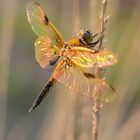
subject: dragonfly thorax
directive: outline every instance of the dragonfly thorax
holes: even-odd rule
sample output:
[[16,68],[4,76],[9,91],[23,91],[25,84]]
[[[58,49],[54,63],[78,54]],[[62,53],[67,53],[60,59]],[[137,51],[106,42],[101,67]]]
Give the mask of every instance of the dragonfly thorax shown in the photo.
[[71,53],[70,54],[71,49],[69,45],[66,43],[64,44],[64,48],[61,49],[59,56],[60,56],[64,59],[62,60],[67,60],[69,56]]

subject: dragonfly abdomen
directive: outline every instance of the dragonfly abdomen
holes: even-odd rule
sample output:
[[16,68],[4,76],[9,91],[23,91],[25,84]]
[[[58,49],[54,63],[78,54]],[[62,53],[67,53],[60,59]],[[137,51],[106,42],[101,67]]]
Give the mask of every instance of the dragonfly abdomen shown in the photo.
[[29,112],[32,112],[44,99],[50,92],[50,91],[56,82],[56,79],[52,78],[54,77],[51,77],[44,88],[43,89],[42,91],[36,99],[33,104],[29,110]]

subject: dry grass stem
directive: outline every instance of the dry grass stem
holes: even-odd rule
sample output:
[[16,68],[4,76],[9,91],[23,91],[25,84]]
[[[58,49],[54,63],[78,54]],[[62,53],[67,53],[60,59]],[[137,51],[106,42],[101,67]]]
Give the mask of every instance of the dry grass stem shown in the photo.
[[[98,124],[100,116],[100,112],[101,104],[99,99],[96,99],[96,97],[93,97],[94,104],[93,109],[93,123],[92,121],[93,125],[93,138],[94,140],[98,140]],[[109,18],[109,16],[106,16],[107,1],[105,0],[103,0],[102,3],[101,19],[101,33],[104,37],[105,25],[107,22]],[[99,50],[103,49],[103,39],[102,37],[99,43]],[[99,69],[97,69],[96,74],[97,77],[101,77],[101,75],[102,71]]]
[[[0,34],[0,140],[4,140],[5,130],[6,114],[7,106],[7,102],[8,84],[9,80],[10,66],[11,57],[13,41],[14,39],[14,34],[15,26],[14,26],[16,14],[17,14],[17,1],[15,0],[14,2],[12,1],[5,0],[3,3],[2,14],[2,18],[1,16],[2,21]],[[8,9],[10,10],[7,10]]]
[[[101,18],[101,33],[104,37],[105,25],[109,18],[109,16],[106,16],[107,2],[108,1],[104,0],[102,1],[102,5]],[[98,50],[103,49],[103,37],[100,41],[99,48],[100,49]]]

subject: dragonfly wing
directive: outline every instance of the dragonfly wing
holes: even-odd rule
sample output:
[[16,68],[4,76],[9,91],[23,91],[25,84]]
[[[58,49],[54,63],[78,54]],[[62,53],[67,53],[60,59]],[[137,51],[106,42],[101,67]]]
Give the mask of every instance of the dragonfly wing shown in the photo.
[[26,8],[27,16],[28,16],[28,20],[31,25],[34,32],[39,36],[49,36],[49,38],[53,41],[53,45],[57,45],[56,46],[61,48],[63,46],[64,42],[64,40],[62,36],[59,32],[49,20],[46,14],[45,15],[45,11],[38,2],[31,0],[33,1],[29,1]]
[[115,91],[109,84],[108,85],[104,79],[97,78],[96,76],[90,73],[89,73],[80,67],[73,64],[69,65],[65,62],[64,61],[53,74],[53,77],[58,81],[65,84],[66,87],[71,90],[75,92],[79,92],[85,95],[91,96],[95,96],[96,98],[100,98],[101,100],[102,101],[107,102],[111,101],[114,97],[115,93]]
[[110,66],[116,63],[117,61],[117,55],[111,51],[107,50],[103,50],[99,51],[92,50],[84,47],[73,47],[72,50],[70,57],[70,58],[76,65],[81,66],[86,68],[95,67],[100,68],[98,67],[103,67]]
[[58,81],[65,84],[67,88],[75,92],[79,92],[85,95],[91,95],[92,91],[93,91],[95,83],[95,76],[84,71],[84,70],[73,65],[68,65],[65,61],[58,70],[54,73],[53,74],[54,78]]
[[94,88],[93,92],[93,96],[97,98],[98,99],[99,99],[104,102],[108,102],[112,101],[115,97],[116,96],[116,92],[114,88],[110,85],[107,83],[106,82],[104,78],[102,81],[103,82],[101,82],[97,80],[96,82],[96,86]]
[[46,68],[49,64],[51,64],[53,60],[57,60],[55,59],[60,57],[56,54],[56,52],[57,50],[53,47],[52,40],[47,36],[43,36],[39,38],[35,41],[35,57],[37,61],[40,65],[42,68]]

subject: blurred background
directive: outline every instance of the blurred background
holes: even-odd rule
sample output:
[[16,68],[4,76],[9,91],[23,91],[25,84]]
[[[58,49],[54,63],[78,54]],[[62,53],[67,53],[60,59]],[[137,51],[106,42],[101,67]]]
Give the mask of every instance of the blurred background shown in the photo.
[[[0,140],[92,140],[92,111],[93,103],[92,98],[83,96],[83,95],[72,93],[66,89],[64,85],[57,83],[51,93],[46,99],[34,112],[30,113],[28,111],[29,108],[38,94],[46,83],[52,72],[55,66],[49,67],[45,70],[40,68],[35,59],[34,54],[34,42],[37,37],[33,32],[27,19],[25,8],[28,0],[18,1],[20,0],[0,0]],[[108,0],[108,6],[107,13],[111,16],[106,27],[106,37],[107,41],[105,46],[119,54],[119,60],[117,64],[106,69],[104,75],[109,83],[111,83],[115,88],[117,92],[117,97],[113,102],[106,104],[105,103],[101,113],[99,128],[99,140],[140,140],[140,125],[139,121],[140,117],[140,40],[140,0]],[[100,20],[101,0],[96,1],[92,0],[40,0],[39,2],[42,4],[46,11],[49,18],[67,40],[76,35],[79,29],[87,28],[96,33],[100,31]]]

